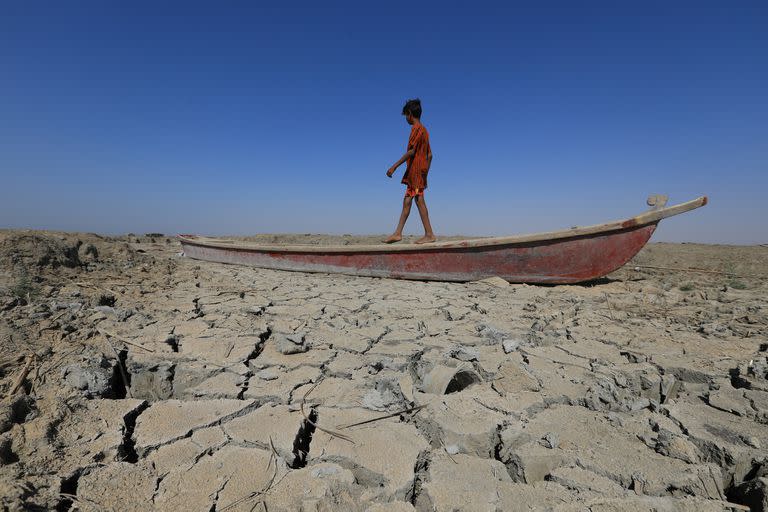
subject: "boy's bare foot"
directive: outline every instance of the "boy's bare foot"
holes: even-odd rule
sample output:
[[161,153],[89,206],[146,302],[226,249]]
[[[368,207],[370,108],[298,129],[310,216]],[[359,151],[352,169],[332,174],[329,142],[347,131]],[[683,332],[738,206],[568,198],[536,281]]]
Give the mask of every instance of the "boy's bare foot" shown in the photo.
[[436,237],[433,235],[425,235],[425,236],[415,241],[415,244],[422,244],[431,243],[436,241]]
[[393,243],[398,242],[402,240],[402,236],[400,235],[393,234],[384,240],[384,243],[390,244]]

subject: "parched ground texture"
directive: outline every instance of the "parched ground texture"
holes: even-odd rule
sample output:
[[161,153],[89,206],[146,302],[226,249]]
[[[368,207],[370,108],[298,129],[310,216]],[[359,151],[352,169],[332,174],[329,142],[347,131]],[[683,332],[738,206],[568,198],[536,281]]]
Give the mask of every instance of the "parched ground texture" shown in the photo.
[[[194,261],[180,256],[178,242],[160,235],[118,237],[23,231],[0,231],[0,507],[4,510],[180,510],[188,511],[315,510],[407,511],[411,510],[726,511],[730,503],[768,511],[768,248],[653,243],[610,278],[580,286],[515,286],[497,279],[468,283],[415,282],[319,274],[291,273]],[[14,396],[8,396],[28,360],[30,371]],[[305,241],[326,244],[328,237],[312,236]],[[694,267],[714,273],[668,270]]]

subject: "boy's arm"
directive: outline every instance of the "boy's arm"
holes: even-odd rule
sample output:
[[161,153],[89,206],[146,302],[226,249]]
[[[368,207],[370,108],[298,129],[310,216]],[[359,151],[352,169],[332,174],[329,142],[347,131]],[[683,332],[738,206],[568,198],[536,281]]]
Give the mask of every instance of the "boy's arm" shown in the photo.
[[410,158],[415,154],[415,149],[410,149],[387,171],[387,176],[391,178],[397,168]]
[[428,154],[427,161],[427,170],[428,172],[431,167],[432,155],[431,149]]

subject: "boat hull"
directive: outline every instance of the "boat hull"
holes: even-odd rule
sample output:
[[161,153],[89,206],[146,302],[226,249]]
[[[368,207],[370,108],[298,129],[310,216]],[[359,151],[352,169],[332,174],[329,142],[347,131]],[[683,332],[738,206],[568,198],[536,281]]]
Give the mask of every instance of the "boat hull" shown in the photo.
[[455,281],[462,282],[497,276],[514,283],[541,283],[562,284],[582,282],[597,279],[621,267],[643,248],[655,230],[657,222],[606,232],[562,238],[485,246],[432,247],[427,245],[417,250],[401,251],[378,250],[362,252],[351,250],[346,252],[335,249],[324,252],[320,246],[312,252],[293,250],[288,246],[280,250],[263,250],[252,247],[225,247],[196,242],[194,237],[180,237],[185,255],[194,259],[290,271],[332,273],[374,277],[421,280]]

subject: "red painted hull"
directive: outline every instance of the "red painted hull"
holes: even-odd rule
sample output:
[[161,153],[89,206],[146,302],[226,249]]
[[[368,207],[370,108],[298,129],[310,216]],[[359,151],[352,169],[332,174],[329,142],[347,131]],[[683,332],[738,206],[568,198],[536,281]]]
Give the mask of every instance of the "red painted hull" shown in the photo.
[[334,248],[324,252],[320,246],[313,251],[293,250],[288,246],[275,251],[256,247],[223,247],[196,241],[195,237],[181,236],[185,255],[194,259],[291,271],[335,273],[363,276],[421,280],[469,281],[498,276],[512,283],[574,283],[592,280],[603,276],[619,268],[632,258],[649,240],[656,227],[655,223],[604,232],[570,237],[486,246],[467,246],[437,247],[425,245],[410,251],[391,251],[384,248],[364,252]]

